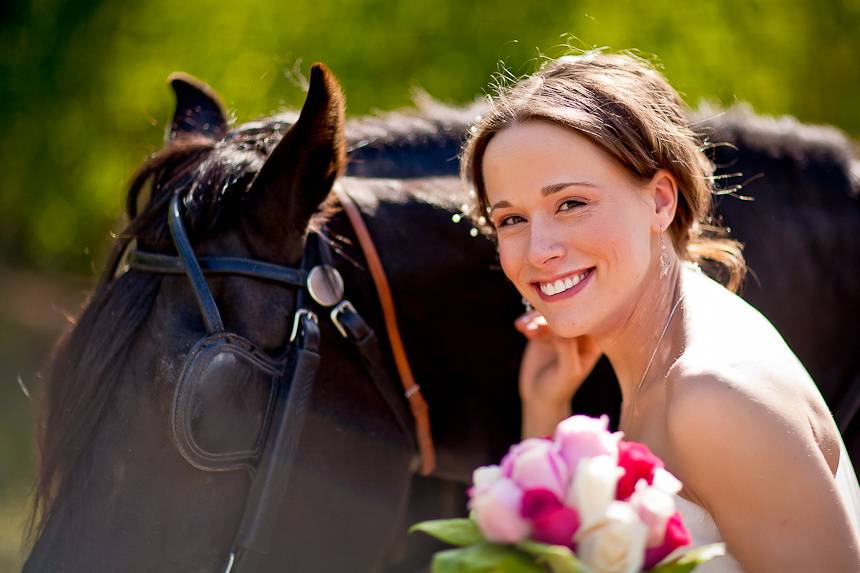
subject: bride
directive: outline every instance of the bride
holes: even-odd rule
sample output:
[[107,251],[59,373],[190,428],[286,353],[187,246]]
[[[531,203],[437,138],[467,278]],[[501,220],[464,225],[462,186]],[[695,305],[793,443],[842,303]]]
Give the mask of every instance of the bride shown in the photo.
[[[548,62],[539,72],[502,91],[472,131],[463,160],[464,175],[474,185],[481,214],[495,231],[503,271],[534,309],[517,323],[529,340],[520,371],[524,437],[546,435],[570,412],[570,400],[601,354],[606,353],[617,376],[623,396],[620,427],[627,439],[646,443],[684,483],[677,505],[696,545],[724,540],[730,555],[702,567],[700,571],[799,571],[860,572],[860,489],[830,412],[807,372],[769,322],[734,293],[745,271],[739,245],[707,226],[712,190],[711,167],[686,121],[680,97],[651,65],[630,55],[593,52]],[[704,275],[697,264],[720,270],[725,287]]]

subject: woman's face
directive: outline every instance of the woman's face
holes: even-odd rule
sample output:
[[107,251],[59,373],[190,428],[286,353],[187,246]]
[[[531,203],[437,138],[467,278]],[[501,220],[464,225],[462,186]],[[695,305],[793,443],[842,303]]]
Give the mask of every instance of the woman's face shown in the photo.
[[638,181],[606,152],[575,131],[547,121],[535,120],[508,127],[495,135],[485,151],[482,166],[491,219],[497,230],[500,259],[505,273],[524,297],[546,318],[550,327],[561,336],[570,337],[586,334],[600,335],[621,327],[630,315],[648,277],[656,277],[654,253],[661,227],[654,191],[649,193],[649,184]]

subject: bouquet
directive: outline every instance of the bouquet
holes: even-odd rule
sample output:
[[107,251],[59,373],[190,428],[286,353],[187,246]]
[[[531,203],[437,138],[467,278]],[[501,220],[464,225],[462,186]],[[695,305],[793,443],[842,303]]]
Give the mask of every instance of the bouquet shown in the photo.
[[610,433],[606,415],[598,419],[577,415],[560,422],[552,438],[531,438],[514,445],[498,465],[480,467],[473,472],[473,485],[469,490],[470,518],[429,521],[414,525],[410,531],[422,531],[460,548],[438,552],[433,558],[433,573],[505,572],[510,573],[637,573],[644,570],[656,573],[681,573],[693,570],[698,564],[725,553],[721,543],[682,552],[692,540],[675,508],[674,495],[681,491],[681,484],[644,444],[624,441],[620,432]]

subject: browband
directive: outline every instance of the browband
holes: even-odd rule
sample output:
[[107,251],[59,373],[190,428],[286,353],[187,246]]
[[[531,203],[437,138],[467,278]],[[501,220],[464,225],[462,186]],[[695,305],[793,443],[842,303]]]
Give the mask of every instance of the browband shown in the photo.
[[[262,279],[297,287],[305,286],[307,278],[307,272],[302,269],[284,267],[276,264],[236,257],[214,257],[204,256],[197,259],[204,275],[238,275]],[[132,250],[128,255],[126,262],[130,268],[140,271],[167,274],[184,274],[185,270],[179,257],[169,255]]]

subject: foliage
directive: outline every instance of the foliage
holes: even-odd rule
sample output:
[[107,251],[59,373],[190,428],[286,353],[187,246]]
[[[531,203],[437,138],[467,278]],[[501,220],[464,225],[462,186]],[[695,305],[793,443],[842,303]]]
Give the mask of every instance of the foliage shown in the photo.
[[860,4],[855,0],[794,1],[740,0],[679,3],[668,0],[603,2],[598,0],[517,2],[513,0],[393,2],[380,0],[294,1],[248,0],[241,2],[190,1],[14,0],[0,8],[0,120],[5,129],[0,137],[0,256],[19,265],[34,265],[47,271],[93,272],[100,266],[111,228],[120,214],[124,186],[138,163],[159,146],[171,103],[164,79],[173,70],[184,70],[205,79],[221,93],[239,121],[301,103],[302,91],[294,76],[316,60],[326,61],[343,81],[352,115],[410,104],[410,90],[417,86],[446,101],[467,102],[486,89],[501,60],[514,75],[532,70],[540,52],[558,56],[568,44],[578,49],[601,45],[658,55],[670,80],[694,103],[705,97],[727,105],[742,99],[765,113],[798,115],[803,121],[832,123],[860,135],[860,118],[852,105],[860,86],[856,59],[860,42]]
[[[512,545],[499,545],[487,542],[473,519],[459,518],[427,521],[412,525],[409,533],[422,532],[459,548],[440,551],[433,557],[432,573],[591,573],[591,569],[576,558],[571,550],[563,546],[546,544],[528,540]],[[682,556],[668,560],[651,569],[651,573],[690,573],[699,565],[725,554],[725,546],[719,543],[699,547],[685,552]]]

